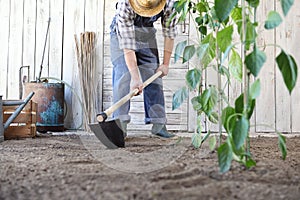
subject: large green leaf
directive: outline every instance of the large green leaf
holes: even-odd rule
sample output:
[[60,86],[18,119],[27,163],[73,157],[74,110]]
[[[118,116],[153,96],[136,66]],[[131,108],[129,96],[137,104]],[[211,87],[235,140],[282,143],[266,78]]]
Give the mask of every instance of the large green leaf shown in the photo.
[[191,100],[193,107],[194,110],[197,111],[201,110],[202,108],[201,100],[201,96],[196,96],[195,98],[194,96]]
[[211,112],[209,116],[208,117],[209,121],[215,124],[218,124],[219,120],[218,122],[218,113],[216,112]]
[[238,7],[235,7],[232,11],[231,16],[235,23],[239,23],[242,22],[242,8]]
[[255,77],[259,74],[259,72],[261,69],[266,60],[266,56],[264,52],[259,50],[256,46],[253,51],[248,55],[246,56],[245,61],[246,66]]
[[224,61],[227,61],[228,59],[229,54],[232,50],[234,46],[234,44],[230,44],[232,45],[228,46],[226,50],[221,58],[220,66],[221,65],[223,65]]
[[272,29],[280,25],[282,21],[282,19],[280,15],[280,14],[275,11],[270,11],[268,14],[267,20],[265,22],[265,26],[264,24],[265,29]]
[[189,70],[186,75],[186,80],[187,84],[191,90],[194,90],[197,86],[198,84],[201,80],[202,71],[199,69],[196,68]]
[[242,82],[243,70],[242,71],[243,66],[242,64],[242,60],[239,54],[233,49],[232,48],[232,53],[228,64],[230,73],[234,78],[241,82]]
[[251,85],[249,93],[249,97],[251,100],[255,99],[259,96],[261,87],[260,84],[260,80],[258,79],[256,80],[255,81],[252,85]]
[[228,144],[227,142],[226,142],[219,147],[217,151],[218,153],[218,161],[221,174],[227,172],[230,168],[233,157],[233,152],[231,148]]
[[207,12],[207,6],[208,8],[207,2],[198,2],[195,7],[196,7],[196,9],[199,13],[206,12]]
[[223,108],[222,115],[222,122],[223,126],[225,129],[227,133],[232,133],[233,128],[236,121],[236,117],[233,117],[231,116],[235,114],[235,109],[232,107],[229,106],[224,109]]
[[220,22],[222,22],[227,19],[232,10],[235,6],[237,4],[238,0],[216,0],[214,1],[216,14]]
[[287,54],[282,50],[280,54],[276,57],[276,61],[279,68],[282,74],[285,84],[289,91],[289,93],[291,93],[296,84],[297,78],[297,65],[293,57],[292,56]]
[[[217,140],[216,141],[216,137],[214,134],[211,138],[210,136],[209,143],[209,149],[212,151],[215,149]],[[207,135],[211,132],[209,130],[209,133]]]
[[198,25],[199,26],[203,25],[203,17],[201,16],[198,17],[197,18],[196,16],[195,21]]
[[230,74],[229,70],[225,67],[224,66],[220,66],[219,71],[218,71],[221,75],[225,75],[226,77],[228,82],[230,83]]
[[215,87],[211,87],[207,89],[206,89],[201,96],[201,103],[203,111],[205,112],[207,116],[210,116],[217,103],[218,97],[218,93]]
[[245,142],[246,139],[248,134],[249,128],[249,121],[243,116],[236,122],[234,127],[232,137],[233,135],[233,140],[235,147],[237,150],[241,148]]
[[179,60],[182,55],[185,48],[187,44],[187,43],[186,39],[185,41],[183,41],[177,44],[175,49],[174,58],[175,63]]
[[232,41],[233,27],[234,26],[230,25],[218,32],[217,33],[217,42],[218,46],[222,52],[225,52],[228,47],[231,46]]
[[257,35],[256,30],[256,25],[257,27],[256,23],[253,23],[249,21],[246,24],[247,28],[246,26],[246,42],[245,40],[246,44],[245,42],[246,47],[245,45],[246,50],[249,50],[250,49],[250,45],[256,40]]
[[[246,41],[244,41],[246,50],[249,50],[251,45],[255,41],[257,36],[256,29],[257,23],[252,23],[251,21],[247,20],[246,25]],[[238,33],[240,34],[240,38],[243,38],[243,30],[242,21],[238,22],[236,22],[236,23],[238,27]]]
[[197,55],[202,64],[204,64],[203,65],[205,69],[215,57],[216,47],[216,40],[211,33],[204,38],[203,39],[200,45],[197,49]]
[[201,144],[203,144],[209,137],[211,133],[211,132],[212,131],[208,130],[207,134],[205,134],[201,141]]
[[176,12],[180,13],[183,9],[184,6],[187,2],[184,0],[179,0],[174,2],[174,7],[176,11]]
[[205,26],[200,26],[199,28],[199,32],[203,35],[207,35],[207,27]]
[[[244,110],[244,94],[242,94],[236,99],[235,104],[235,112],[238,113],[242,114]],[[255,99],[249,99],[247,111],[248,119],[250,119],[253,113],[255,107],[256,101]]]
[[190,60],[194,55],[196,51],[195,46],[193,45],[188,45],[190,46],[186,46],[183,53],[183,63],[184,63]]
[[180,107],[180,106],[183,102],[184,101],[187,99],[188,95],[188,91],[186,87],[183,87],[177,91],[173,94],[172,109],[173,110],[174,110]]
[[192,136],[192,143],[195,148],[199,148],[201,145],[202,137],[201,139],[201,134],[199,133],[194,133]]
[[185,21],[188,13],[189,12],[189,8],[190,0],[179,0],[181,1],[177,1],[174,3],[174,7],[177,13],[180,13],[178,20],[179,23]]
[[283,160],[287,159],[286,158],[287,152],[286,143],[286,139],[283,135],[279,133],[278,136],[278,142],[279,148],[281,151]]
[[287,14],[294,2],[294,0],[279,0],[281,1],[281,6],[284,14],[286,17]]
[[209,47],[210,49],[209,43],[205,43],[207,44],[200,44],[200,46],[196,49],[196,53],[199,59],[204,66],[204,68],[212,61],[214,57],[210,54],[210,50]]

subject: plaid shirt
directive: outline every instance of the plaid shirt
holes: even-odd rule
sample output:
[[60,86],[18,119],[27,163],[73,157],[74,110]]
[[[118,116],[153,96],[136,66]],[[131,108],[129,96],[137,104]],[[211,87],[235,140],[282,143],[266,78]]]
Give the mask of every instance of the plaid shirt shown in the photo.
[[[116,31],[118,36],[119,42],[119,47],[122,49],[126,48],[129,49],[136,50],[136,43],[135,36],[134,21],[137,14],[134,12],[130,5],[128,0],[119,0],[118,3],[117,8]],[[163,36],[165,37],[172,38],[172,39],[176,37],[177,33],[176,26],[176,16],[167,27],[167,23],[170,17],[173,13],[174,11],[173,7],[174,3],[174,0],[167,0],[167,2],[163,11],[162,20],[162,28]]]

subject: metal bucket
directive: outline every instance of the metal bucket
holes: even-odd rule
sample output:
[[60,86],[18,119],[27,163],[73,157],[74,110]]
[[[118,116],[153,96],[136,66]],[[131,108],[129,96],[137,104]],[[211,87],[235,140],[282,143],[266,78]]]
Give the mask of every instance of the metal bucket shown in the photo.
[[32,99],[33,101],[37,103],[37,131],[41,132],[54,131],[64,131],[64,83],[40,83],[24,83],[24,94],[25,96],[31,92],[36,92]]

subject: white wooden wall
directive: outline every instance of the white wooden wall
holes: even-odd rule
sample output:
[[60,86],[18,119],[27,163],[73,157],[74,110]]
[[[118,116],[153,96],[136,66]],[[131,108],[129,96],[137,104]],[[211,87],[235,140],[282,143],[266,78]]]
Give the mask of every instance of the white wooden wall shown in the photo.
[[[97,66],[99,70],[99,82],[98,86],[100,110],[102,104],[104,109],[111,105],[111,67],[109,51],[109,26],[115,11],[115,4],[117,0],[39,0],[0,0],[0,45],[0,93],[4,99],[17,99],[19,95],[19,68],[24,65],[30,65],[30,80],[35,80],[39,72],[49,16],[51,19],[50,29],[44,61],[43,77],[54,77],[62,80],[72,87],[80,95],[76,55],[74,51],[74,34],[79,34],[85,31],[92,31],[97,33],[98,40],[97,49]],[[300,132],[300,100],[299,81],[290,98],[285,88],[280,74],[274,62],[274,58],[279,52],[278,48],[267,47],[268,60],[261,72],[262,91],[258,101],[254,117],[251,122],[256,125],[252,130],[258,132],[274,132],[275,128],[284,132]],[[185,83],[184,78],[185,72],[195,64],[182,65],[177,63],[171,66],[169,76],[164,79],[164,84],[168,122],[168,129],[175,130],[192,131],[194,127],[194,113],[188,101],[179,110],[171,111],[172,94]],[[297,41],[300,34],[300,2],[295,0],[295,4],[285,20],[275,31],[266,31],[259,27],[261,37],[258,43],[275,43],[282,46],[295,57],[300,66],[300,48]],[[72,93],[70,88],[66,87],[65,96],[68,110],[65,122],[67,128],[77,128],[82,123],[82,111],[76,96]],[[133,130],[147,130],[151,127],[143,125],[142,97],[135,97],[132,103],[132,116],[133,120],[129,128]],[[264,19],[268,10],[275,8],[279,8],[278,1],[269,0],[261,2],[258,14],[259,19]],[[183,27],[179,27],[180,35],[175,42],[187,39],[194,40],[194,30],[192,26],[186,28],[186,32],[182,33]],[[239,83],[234,82],[228,90],[230,102],[239,94],[241,87]],[[206,79],[207,83],[215,83],[216,74],[212,71],[207,73]],[[158,29],[159,49],[162,53],[162,33]],[[217,130],[215,126],[208,127]],[[260,126],[265,124],[269,126]],[[159,29],[160,25],[156,24]]]
[[[53,77],[62,80],[69,85],[80,95],[77,64],[75,50],[74,34],[79,36],[81,32],[90,31],[96,32],[98,37],[97,54],[97,68],[103,69],[103,33],[104,1],[100,0],[0,0],[0,44],[2,44],[0,50],[0,93],[4,99],[15,99],[19,98],[19,68],[24,65],[30,65],[30,81],[35,80],[39,73],[40,69],[48,22],[51,17],[50,27],[43,65],[43,70],[42,77]],[[72,93],[70,88],[66,86],[65,95],[67,106],[67,117],[65,121],[66,127],[78,128],[82,122],[82,112],[80,104],[76,96]],[[99,70],[99,96],[102,100],[102,71],[103,70]]]

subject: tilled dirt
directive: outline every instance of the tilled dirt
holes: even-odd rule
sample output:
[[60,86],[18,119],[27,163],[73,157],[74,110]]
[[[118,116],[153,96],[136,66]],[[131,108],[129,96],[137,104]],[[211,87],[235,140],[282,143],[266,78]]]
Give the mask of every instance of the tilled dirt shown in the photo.
[[183,138],[179,140],[163,140],[151,137],[132,137],[127,140],[125,149],[111,150],[106,149],[93,135],[80,135],[59,136],[43,135],[33,139],[15,140],[8,140],[0,143],[0,199],[144,199],[273,199],[300,199],[300,137],[287,137],[288,156],[284,162],[281,158],[281,154],[278,148],[277,138],[269,137],[263,137],[251,138],[251,152],[258,165],[248,170],[237,163],[233,163],[230,171],[224,174],[219,173],[216,151],[210,151],[206,144],[201,149],[194,149],[190,144],[190,138]]

